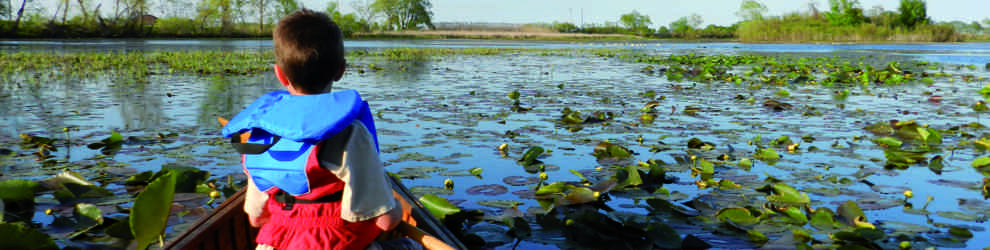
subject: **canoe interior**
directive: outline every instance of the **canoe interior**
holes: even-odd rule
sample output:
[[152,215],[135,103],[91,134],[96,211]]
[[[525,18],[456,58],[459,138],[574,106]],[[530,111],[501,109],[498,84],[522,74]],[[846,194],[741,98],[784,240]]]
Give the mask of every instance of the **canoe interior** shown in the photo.
[[[217,207],[214,212],[202,218],[198,221],[185,232],[166,245],[165,249],[185,250],[206,249],[253,249],[257,246],[254,241],[259,230],[250,226],[247,215],[243,210],[243,206],[246,189],[242,189]],[[409,204],[413,204],[412,216],[416,221],[417,227],[457,249],[467,249],[464,245],[437,219],[417,201],[409,190],[404,187],[401,183],[393,178],[386,178],[391,181],[396,192]]]

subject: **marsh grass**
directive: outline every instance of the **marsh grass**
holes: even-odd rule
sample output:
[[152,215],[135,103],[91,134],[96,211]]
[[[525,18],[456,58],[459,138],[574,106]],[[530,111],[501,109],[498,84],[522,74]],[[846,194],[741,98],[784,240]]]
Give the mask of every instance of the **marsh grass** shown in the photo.
[[644,37],[631,35],[619,34],[593,34],[571,33],[564,33],[548,31],[495,31],[473,30],[435,30],[431,31],[401,31],[387,32],[355,33],[352,37],[362,39],[493,39],[516,40],[570,41],[607,41],[630,40],[639,40],[650,39]]
[[866,23],[855,26],[840,26],[828,23],[826,20],[800,16],[788,16],[743,22],[737,32],[738,39],[743,42],[891,42],[963,42],[963,36],[955,31],[952,27],[939,25],[925,24],[917,26],[913,29],[895,28]]

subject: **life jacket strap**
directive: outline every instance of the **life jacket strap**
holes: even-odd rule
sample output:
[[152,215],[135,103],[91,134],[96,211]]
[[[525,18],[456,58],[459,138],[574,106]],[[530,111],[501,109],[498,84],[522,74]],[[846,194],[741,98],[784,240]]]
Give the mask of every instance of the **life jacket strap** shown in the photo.
[[233,148],[238,152],[242,154],[250,154],[255,155],[264,153],[280,140],[281,137],[273,134],[272,143],[268,144],[240,143],[239,139],[239,135],[242,133],[235,134],[237,135],[232,136],[230,142]]
[[302,204],[307,204],[328,203],[340,201],[342,198],[342,191],[340,191],[327,195],[318,198],[313,200],[299,199],[287,193],[282,191],[278,191],[273,195],[275,200],[276,201],[284,204],[282,208],[287,211],[293,209],[295,203]]

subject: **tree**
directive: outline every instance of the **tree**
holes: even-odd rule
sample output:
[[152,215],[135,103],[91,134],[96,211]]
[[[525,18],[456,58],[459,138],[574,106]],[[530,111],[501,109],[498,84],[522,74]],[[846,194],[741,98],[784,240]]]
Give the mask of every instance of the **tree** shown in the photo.
[[867,19],[863,16],[863,12],[859,5],[859,0],[829,0],[831,7],[831,11],[825,13],[825,17],[833,24],[843,26],[850,26],[857,25],[865,21]]
[[366,1],[363,3],[359,1],[351,2],[351,6],[354,10],[354,14],[355,14],[359,22],[361,22],[367,25],[374,22],[378,15],[378,13],[372,9],[371,5],[366,3]]
[[30,0],[22,0],[21,6],[17,12],[15,21],[10,31],[11,34],[16,36],[19,26],[20,23],[23,16],[24,12],[26,6]]
[[702,23],[703,25],[703,20],[701,16],[696,13],[694,13],[687,17],[688,21],[688,25],[692,26],[691,27],[691,28],[695,29],[699,28]]
[[425,25],[430,28],[434,28],[432,21],[433,12],[429,9],[433,6],[428,0],[376,0],[370,6],[375,12],[380,13],[385,17],[385,25],[395,30],[401,30],[414,29],[421,25]]
[[759,20],[763,19],[764,14],[768,11],[767,7],[763,4],[755,0],[744,0],[741,5],[739,10],[736,14],[745,21],[754,20]]
[[901,24],[910,29],[913,29],[916,25],[921,24],[927,23],[928,19],[926,7],[926,3],[922,0],[901,0],[899,8],[899,17],[898,19]]
[[300,9],[299,4],[296,0],[276,0],[277,6],[276,12],[276,16],[281,17],[288,15]]
[[10,4],[9,0],[4,4],[0,4],[0,16],[1,16],[5,19],[9,19],[9,14]]
[[273,4],[273,0],[249,0],[249,5],[257,10],[258,17],[259,23],[258,28],[259,32],[264,32],[264,27],[265,21],[268,17],[265,11],[271,8],[272,4]]
[[620,21],[626,29],[630,32],[636,33],[642,35],[646,34],[650,32],[650,30],[648,26],[652,24],[650,17],[633,10],[631,13],[625,14],[620,17]]

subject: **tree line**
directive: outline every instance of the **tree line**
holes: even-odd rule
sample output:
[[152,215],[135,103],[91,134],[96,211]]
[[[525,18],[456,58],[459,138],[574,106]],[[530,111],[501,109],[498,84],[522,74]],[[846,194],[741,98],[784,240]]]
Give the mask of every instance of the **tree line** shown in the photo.
[[[260,37],[269,36],[276,20],[302,7],[297,0],[114,0],[110,1],[90,0],[55,0],[54,10],[37,0],[0,0],[0,37],[146,37],[153,36],[180,37]],[[326,7],[306,6],[311,9],[324,10],[339,24],[346,35],[360,32],[433,28],[431,5],[428,0],[389,0],[355,1],[349,2],[355,13],[342,14],[339,10],[339,1],[327,1]]]
[[934,23],[927,14],[927,6],[925,0],[901,0],[897,10],[886,10],[879,5],[865,11],[858,0],[829,0],[829,10],[819,10],[816,1],[809,1],[806,11],[798,11],[779,16],[766,16],[768,8],[758,0],[744,0],[735,14],[742,20],[729,26],[709,25],[702,28],[703,20],[699,14],[693,14],[679,18],[669,24],[653,28],[650,17],[634,10],[621,16],[618,21],[579,26],[566,22],[554,22],[543,26],[560,32],[598,34],[625,34],[657,38],[702,39],[714,39],[735,38],[743,41],[760,42],[784,41],[789,42],[814,41],[920,41],[936,42],[959,41],[965,38],[986,40],[990,35],[990,18],[980,22],[963,23],[958,21],[943,23]]
[[[556,22],[530,25],[565,33],[607,34],[623,34],[652,38],[695,39],[736,39],[749,42],[778,41],[802,42],[807,41],[958,41],[964,39],[987,39],[990,35],[990,21],[966,23],[960,22],[935,23],[928,17],[926,2],[922,0],[901,0],[897,10],[886,10],[878,5],[866,11],[857,0],[829,0],[829,9],[819,10],[815,0],[809,1],[806,11],[797,11],[779,16],[767,16],[767,7],[758,0],[744,0],[735,14],[742,20],[729,26],[710,25],[702,26],[704,21],[699,14],[687,15],[665,25],[654,26],[650,16],[634,10],[620,16],[619,20],[595,24],[583,24],[579,26],[568,22]],[[298,0],[55,0],[55,9],[45,9],[40,0],[0,0],[0,37],[268,37],[275,22],[281,17],[301,7]],[[349,37],[356,34],[398,30],[434,29],[430,0],[353,0],[347,3],[353,12],[341,13],[341,0],[327,0],[325,8],[306,7],[327,11]]]

